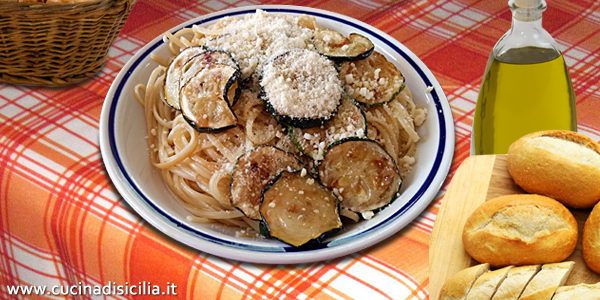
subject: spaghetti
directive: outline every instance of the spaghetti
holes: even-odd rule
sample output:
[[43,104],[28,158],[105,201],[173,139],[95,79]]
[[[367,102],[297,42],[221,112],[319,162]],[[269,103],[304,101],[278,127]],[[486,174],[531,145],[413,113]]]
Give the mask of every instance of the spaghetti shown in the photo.
[[[284,127],[274,119],[259,96],[257,75],[263,63],[275,54],[289,49],[300,48],[313,50],[310,40],[313,31],[320,27],[313,17],[276,15],[259,11],[243,18],[224,18],[209,27],[195,26],[181,30],[174,34],[166,33],[163,38],[174,57],[181,49],[194,45],[204,45],[228,51],[239,63],[244,83],[244,87],[238,100],[232,108],[238,119],[237,127],[218,133],[199,133],[186,122],[179,111],[175,110],[163,102],[165,74],[169,58],[151,57],[160,64],[152,72],[146,84],[137,84],[134,90],[135,97],[144,107],[148,136],[150,159],[153,165],[160,170],[166,185],[190,214],[188,220],[204,223],[217,223],[251,229],[251,234],[258,234],[258,223],[246,217],[230,204],[229,193],[230,178],[236,159],[254,147],[267,144],[295,154],[305,163],[313,164],[312,159],[303,155],[295,146]],[[378,141],[395,160],[402,178],[408,173],[415,161],[416,145],[419,137],[415,129],[425,121],[426,110],[415,105],[408,87],[404,89],[395,99],[384,105],[375,106],[365,110],[369,138]],[[342,208],[341,214],[354,220],[359,220],[358,215]]]

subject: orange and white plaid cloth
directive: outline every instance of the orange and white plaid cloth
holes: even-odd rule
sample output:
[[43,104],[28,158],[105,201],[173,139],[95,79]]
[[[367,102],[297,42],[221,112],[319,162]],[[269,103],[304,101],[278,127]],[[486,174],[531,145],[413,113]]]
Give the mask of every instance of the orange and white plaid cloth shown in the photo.
[[[109,52],[109,58],[103,69],[89,80],[66,87],[54,88],[0,84],[0,299],[60,298],[99,299],[128,299],[132,295],[89,295],[83,287],[136,287],[128,290],[141,294],[146,286],[159,286],[163,292],[171,287],[170,294],[159,298],[183,299],[428,299],[428,241],[445,186],[426,211],[407,227],[381,243],[366,250],[331,261],[293,265],[252,264],[223,259],[185,246],[160,233],[133,211],[115,190],[103,166],[98,145],[98,125],[104,98],[113,80],[126,62],[145,44],[172,27],[190,19],[222,9],[251,4],[278,4],[273,1],[246,0],[179,0],[163,1],[141,0],[136,3],[125,26]],[[475,103],[488,55],[496,41],[510,28],[511,16],[506,0],[460,0],[416,1],[356,0],[350,1],[321,0],[317,1],[283,1],[279,4],[303,5],[337,12],[365,22],[384,31],[405,45],[429,67],[442,85],[453,111],[456,129],[456,149],[449,177],[469,154],[470,134]],[[548,9],[544,14],[544,26],[558,42],[569,66],[576,94],[579,131],[600,141],[600,2],[593,0],[547,0]],[[70,295],[23,295],[11,295],[15,286],[40,287],[59,293],[70,288]]]

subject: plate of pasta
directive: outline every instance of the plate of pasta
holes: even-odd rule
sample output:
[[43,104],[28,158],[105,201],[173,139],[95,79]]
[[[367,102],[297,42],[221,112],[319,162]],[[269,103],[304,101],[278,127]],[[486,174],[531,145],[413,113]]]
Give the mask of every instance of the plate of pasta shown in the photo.
[[427,67],[406,47],[383,32],[365,23],[328,11],[295,6],[252,6],[221,11],[196,18],[169,30],[146,45],[133,56],[115,79],[106,97],[100,122],[100,148],[108,174],[124,200],[146,221],[173,239],[213,255],[254,263],[299,263],[331,259],[362,250],[389,237],[412,222],[429,204],[439,191],[448,173],[454,149],[454,126],[450,108],[441,86]]

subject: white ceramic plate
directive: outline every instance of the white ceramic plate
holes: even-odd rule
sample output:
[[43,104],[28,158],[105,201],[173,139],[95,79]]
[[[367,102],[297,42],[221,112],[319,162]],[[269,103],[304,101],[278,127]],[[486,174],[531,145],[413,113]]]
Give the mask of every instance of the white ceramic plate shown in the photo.
[[[133,89],[136,84],[146,83],[150,73],[157,65],[149,56],[153,52],[164,58],[169,57],[166,44],[158,37],[141,49],[123,68],[113,83],[106,97],[101,116],[100,131],[100,146],[105,166],[116,188],[128,204],[148,222],[172,238],[197,249],[226,258],[259,263],[298,263],[325,260],[347,255],[375,244],[392,235],[407,225],[425,209],[438,192],[448,173],[454,150],[454,126],[450,107],[440,85],[427,67],[407,48],[380,30],[361,22],[342,15],[315,9],[292,6],[257,6],[237,8],[209,14],[172,28],[171,33],[196,24],[204,27],[223,17],[254,13],[257,8],[273,13],[302,14],[313,15],[322,26],[336,30],[346,35],[355,31],[371,39],[379,52],[383,54],[401,70],[417,104],[428,109],[428,118],[418,131],[422,138],[418,144],[418,160],[414,169],[403,183],[401,196],[371,219],[349,226],[323,243],[312,247],[295,248],[273,239],[236,237],[233,231],[215,229],[214,226],[193,223],[186,220],[187,213],[172,197],[158,172],[151,164],[147,154],[146,131],[143,109],[133,96]],[[434,88],[428,93],[428,87]]]

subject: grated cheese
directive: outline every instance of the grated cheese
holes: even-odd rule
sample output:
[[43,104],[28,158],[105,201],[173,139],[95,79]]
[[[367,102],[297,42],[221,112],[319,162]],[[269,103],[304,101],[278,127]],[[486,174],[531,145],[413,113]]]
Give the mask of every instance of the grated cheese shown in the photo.
[[325,149],[332,143],[350,137],[365,137],[365,129],[366,125],[364,117],[358,108],[349,101],[345,99],[340,106],[333,119],[329,121],[323,126],[316,128],[303,129],[295,128],[292,133],[299,141],[302,147],[313,159],[320,160],[324,158]]
[[[272,62],[264,66],[260,83],[264,90],[269,102],[278,113],[298,118],[329,118],[337,108],[343,92],[342,83],[332,62],[325,57],[313,51],[305,50],[293,50],[279,57]],[[286,80],[292,78],[291,82]]]
[[371,220],[369,219],[373,218],[374,214],[372,211],[366,211],[368,212],[364,212],[361,214],[364,219],[367,220]]
[[289,50],[297,48],[306,49],[312,46],[310,42],[312,35],[312,30],[298,26],[299,16],[290,16],[269,14],[261,10],[257,10],[256,14],[249,14],[242,18],[228,18],[221,21],[219,25],[223,27],[219,36],[200,42],[207,46],[222,49],[228,51],[239,63],[243,78],[248,78],[254,73],[257,68],[274,55]]
[[[346,90],[352,97],[361,102],[388,98],[392,99],[393,95],[400,90],[404,83],[404,79],[400,73],[390,72],[389,69],[396,68],[381,54],[374,52],[368,58],[342,66],[340,72],[343,76]],[[377,68],[373,70],[372,64],[377,61],[385,61],[387,65],[383,65],[386,69]]]

